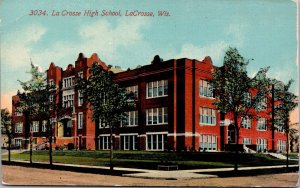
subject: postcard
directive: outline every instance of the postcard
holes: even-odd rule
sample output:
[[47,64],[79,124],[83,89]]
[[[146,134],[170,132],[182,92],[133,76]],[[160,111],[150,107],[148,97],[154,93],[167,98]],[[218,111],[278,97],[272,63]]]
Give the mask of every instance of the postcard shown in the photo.
[[299,19],[299,2],[294,0],[255,0],[251,1],[215,0],[165,0],[161,1],[133,0],[116,1],[112,0],[86,1],[82,0],[46,1],[31,0],[25,1],[14,0],[0,2],[1,118],[1,137],[2,181],[3,185],[42,186],[198,186],[230,187],[234,186],[293,187],[298,185],[299,153],[299,47],[298,39]]

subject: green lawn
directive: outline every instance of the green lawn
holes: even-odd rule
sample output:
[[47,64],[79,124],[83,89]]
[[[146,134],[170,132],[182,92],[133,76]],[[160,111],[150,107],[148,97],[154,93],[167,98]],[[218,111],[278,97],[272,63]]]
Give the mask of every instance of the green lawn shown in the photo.
[[[174,152],[161,152],[139,151],[114,151],[114,158],[113,160],[114,166],[122,167],[150,169],[156,169],[158,164],[178,164],[180,169],[193,169],[227,167],[232,167],[233,165],[234,153],[213,152],[200,152],[191,153],[189,152],[182,152],[178,153]],[[79,164],[101,166],[109,166],[109,151],[53,151],[53,162],[60,163]],[[274,159],[264,154],[239,154],[239,166],[250,166],[273,165],[280,165],[285,164],[285,160]],[[48,162],[49,160],[48,151],[33,151],[33,161],[37,161]],[[29,152],[25,152],[11,155],[11,160],[29,160]],[[7,159],[7,154],[2,154],[2,159]],[[298,161],[290,161],[290,164],[298,164]]]
[[[297,153],[289,153],[289,158],[292,159],[299,159],[299,154]],[[286,154],[282,154],[285,155],[286,157]]]

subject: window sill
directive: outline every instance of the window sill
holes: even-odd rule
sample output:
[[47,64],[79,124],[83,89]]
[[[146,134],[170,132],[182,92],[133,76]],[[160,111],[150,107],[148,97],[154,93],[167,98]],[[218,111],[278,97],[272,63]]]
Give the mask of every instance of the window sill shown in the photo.
[[207,149],[204,151],[204,149],[200,149],[200,152],[215,152],[218,150],[209,149]]
[[161,96],[151,97],[146,97],[146,99],[151,99],[158,98],[167,97],[169,95],[165,95]]
[[203,123],[199,123],[200,126],[216,126],[216,124],[209,124]]
[[146,124],[146,126],[150,126],[155,125],[153,126],[162,125],[168,125],[168,123],[161,123],[159,124]]
[[137,149],[131,149],[133,150],[127,149],[122,149],[120,150],[127,151],[137,151]]
[[199,96],[200,98],[213,99],[217,99],[214,97],[208,97],[200,95]]

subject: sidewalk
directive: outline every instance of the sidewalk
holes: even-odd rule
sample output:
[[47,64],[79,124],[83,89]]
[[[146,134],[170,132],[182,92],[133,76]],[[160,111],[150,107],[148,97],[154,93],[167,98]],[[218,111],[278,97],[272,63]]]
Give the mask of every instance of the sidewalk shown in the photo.
[[[217,175],[207,174],[202,174],[200,173],[214,172],[218,172],[233,171],[235,168],[227,168],[205,169],[181,170],[168,171],[156,170],[140,169],[132,168],[114,167],[114,171],[125,172],[131,172],[129,173],[117,173],[123,176],[129,177],[133,177],[151,179],[155,179],[178,180],[185,180],[194,179],[209,178],[213,178],[218,177]],[[53,167],[59,168],[57,169],[62,170],[71,170],[67,167],[74,169],[70,171],[75,171],[79,169],[92,173],[97,173],[96,170],[104,170],[105,172],[109,172],[109,167],[101,166],[97,166],[83,165],[73,164],[53,163]],[[274,166],[267,166],[245,167],[239,167],[239,171],[260,169],[285,168],[285,165],[278,165]],[[21,161],[15,160],[11,162],[22,164],[29,164],[29,161]],[[45,168],[50,163],[44,162],[34,162],[33,165],[35,164],[44,165]],[[289,167],[297,167],[300,165],[289,165]],[[7,160],[3,160],[2,159],[2,163],[5,161],[7,162]]]
[[[148,171],[148,172],[141,173],[125,174],[123,176],[131,177],[135,177],[153,179],[163,179],[182,180],[192,179],[207,178],[214,178],[218,177],[217,175],[207,174],[201,174],[199,173],[210,172],[219,172],[232,171],[235,169],[233,168],[218,168],[214,169],[201,169],[185,170],[169,171],[149,170]],[[249,170],[262,169],[283,168],[287,167],[284,165],[280,165],[276,166],[266,166],[246,167],[239,167],[239,171]],[[298,167],[298,165],[289,165],[289,167]]]

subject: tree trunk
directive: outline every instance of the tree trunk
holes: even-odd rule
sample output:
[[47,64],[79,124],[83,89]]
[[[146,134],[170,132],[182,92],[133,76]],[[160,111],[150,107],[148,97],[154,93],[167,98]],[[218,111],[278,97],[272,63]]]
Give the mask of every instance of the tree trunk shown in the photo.
[[272,96],[271,100],[272,104],[272,110],[271,114],[272,118],[271,116],[272,120],[272,152],[275,152],[275,142],[274,144],[275,136],[275,125],[274,127],[275,123],[275,103],[274,99],[275,101],[274,96],[274,84],[272,84]]
[[288,117],[289,113],[290,112],[286,111],[285,125],[286,131],[286,168],[290,167],[288,166],[289,164],[288,165],[289,161],[289,156],[288,158],[289,154],[289,129],[288,125],[289,119]]
[[8,143],[8,160],[10,163],[11,159],[11,139],[9,134]]
[[111,123],[109,124],[110,128],[110,170],[113,171],[113,165],[112,161],[113,157],[113,144],[112,131],[112,127]]
[[239,134],[238,122],[238,118],[236,114],[234,114],[234,119],[235,123],[234,121],[235,127],[236,142],[235,153],[234,167],[234,171],[237,172],[238,170],[238,162],[239,158],[238,154]]
[[30,164],[32,164],[32,132],[31,132],[29,141],[30,143]]
[[51,123],[49,123],[50,127],[49,125],[49,162],[51,166],[53,162],[52,161],[52,127]]
[[288,139],[289,139],[288,129],[287,127],[286,136],[286,168],[290,167],[288,166],[289,164],[289,143]]

